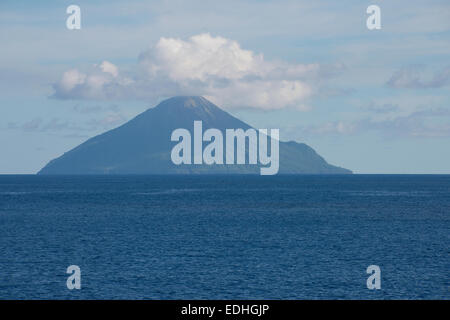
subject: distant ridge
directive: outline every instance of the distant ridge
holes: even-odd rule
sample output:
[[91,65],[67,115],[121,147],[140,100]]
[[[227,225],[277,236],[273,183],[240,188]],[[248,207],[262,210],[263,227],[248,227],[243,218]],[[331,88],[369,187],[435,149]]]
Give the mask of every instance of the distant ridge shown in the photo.
[[[216,128],[220,130],[241,128],[245,130],[252,127],[227,113],[203,97],[195,96],[181,96],[168,99],[140,114],[133,119],[119,127],[89,139],[85,142],[48,163],[38,174],[226,174],[259,174],[259,166],[253,165],[176,165],[172,163],[170,156],[172,148],[176,143],[171,141],[170,137],[173,130],[179,128],[186,128],[192,132],[194,120],[202,120],[204,130],[211,128]],[[280,142],[279,149],[280,155],[279,174],[348,174],[353,172],[346,169],[330,165],[308,145],[292,141],[286,142]]]

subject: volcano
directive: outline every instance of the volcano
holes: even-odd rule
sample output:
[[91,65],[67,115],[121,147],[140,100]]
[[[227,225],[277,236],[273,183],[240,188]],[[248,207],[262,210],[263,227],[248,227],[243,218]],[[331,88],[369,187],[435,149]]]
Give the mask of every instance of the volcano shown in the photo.
[[[174,97],[166,100],[140,114],[128,122],[116,128],[91,138],[59,157],[49,162],[38,174],[190,174],[259,174],[259,166],[246,164],[235,165],[219,164],[208,165],[204,164],[188,164],[175,165],[171,160],[171,151],[175,143],[170,139],[172,131],[178,128],[185,128],[192,131],[194,121],[202,121],[204,129],[215,128],[223,132],[227,129],[249,129],[251,126],[224,111],[203,97],[195,96],[188,97]],[[330,165],[308,145],[292,141],[285,142],[279,141],[279,174],[348,174],[353,172],[346,169]]]

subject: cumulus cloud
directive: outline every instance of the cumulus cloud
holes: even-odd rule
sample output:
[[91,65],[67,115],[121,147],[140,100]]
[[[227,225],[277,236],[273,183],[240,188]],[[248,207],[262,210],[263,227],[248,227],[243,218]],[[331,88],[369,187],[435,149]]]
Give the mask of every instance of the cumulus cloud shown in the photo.
[[110,74],[114,77],[117,77],[118,75],[118,68],[113,64],[107,61],[103,61],[100,65],[100,69],[105,73],[109,73]]
[[141,53],[135,71],[125,76],[120,72],[119,68],[107,60],[85,72],[74,69],[65,72],[58,83],[54,84],[55,98],[66,99],[142,99],[152,101],[165,97],[176,95],[202,95],[228,108],[237,107],[272,109],[291,107],[306,110],[308,99],[318,92],[323,80],[341,73],[344,68],[342,64],[324,66],[317,64],[296,64],[279,61],[266,61],[263,55],[242,48],[238,42],[218,36],[214,37],[207,33],[193,36],[188,39],[162,38],[150,49]]
[[195,80],[205,81],[211,78],[236,79],[240,79],[247,75],[256,74],[263,72],[259,68],[263,63],[263,59],[262,55],[255,55],[252,51],[241,49],[237,42],[220,37],[213,37],[209,34],[201,34],[191,37],[187,42],[180,39],[166,38],[161,38],[153,49],[141,55],[140,59],[142,64],[146,66],[149,73],[154,74],[162,73],[174,81]]
[[124,76],[119,76],[119,71],[117,66],[107,61],[103,61],[100,65],[95,65],[86,73],[82,72],[77,69],[71,69],[63,73],[61,80],[53,85],[55,92],[53,98],[68,99],[83,99],[104,100],[120,98],[123,90],[128,85],[134,81]]
[[450,66],[436,72],[429,77],[429,79],[424,79],[425,75],[425,71],[423,67],[419,66],[408,66],[396,71],[388,81],[387,85],[394,88],[412,88],[417,89],[434,88],[438,88],[443,87],[450,84]]

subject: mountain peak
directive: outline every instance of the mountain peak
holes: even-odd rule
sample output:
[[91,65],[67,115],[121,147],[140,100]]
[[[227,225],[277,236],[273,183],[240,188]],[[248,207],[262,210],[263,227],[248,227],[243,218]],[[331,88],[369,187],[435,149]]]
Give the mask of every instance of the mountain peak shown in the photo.
[[[186,119],[193,117],[195,118],[192,120],[202,120],[206,122],[205,124],[216,119],[225,117],[226,121],[230,118],[236,119],[202,96],[176,96],[160,102],[155,108],[147,109],[147,113],[153,110],[170,117],[174,117]],[[224,122],[229,123],[229,121]]]
[[157,105],[157,107],[164,108],[171,107],[196,108],[207,108],[211,106],[215,106],[213,103],[201,96],[176,96],[171,98],[170,98],[163,101]]

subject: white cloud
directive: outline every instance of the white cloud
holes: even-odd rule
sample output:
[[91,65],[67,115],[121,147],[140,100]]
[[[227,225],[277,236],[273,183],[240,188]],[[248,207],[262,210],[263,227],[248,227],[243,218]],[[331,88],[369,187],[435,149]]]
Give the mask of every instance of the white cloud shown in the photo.
[[53,97],[61,99],[78,99],[101,100],[117,99],[121,97],[125,88],[133,82],[130,78],[119,75],[118,67],[108,61],[104,61],[99,65],[95,65],[87,72],[82,72],[77,69],[72,69],[64,72],[59,82],[55,83],[53,87],[55,91]]
[[141,55],[141,61],[142,65],[146,66],[150,74],[154,75],[160,73],[166,75],[171,79],[175,81],[194,80],[207,81],[210,77],[215,77],[227,79],[240,79],[248,75],[256,75],[263,70],[259,69],[263,64],[263,59],[262,55],[256,55],[251,51],[241,49],[237,42],[220,37],[213,37],[207,33],[191,37],[187,42],[180,39],[166,38],[161,38],[153,49]]
[[62,91],[67,92],[69,92],[77,86],[83,84],[86,78],[86,75],[82,73],[75,69],[73,69],[66,71],[63,75],[61,80],[59,83],[59,87]]
[[247,107],[254,107],[264,109],[279,109],[288,106],[294,106],[298,109],[304,111],[309,110],[309,107],[302,102],[312,95],[313,89],[308,85],[301,81],[275,80],[258,80],[249,82],[245,81],[236,81],[226,87],[210,88],[206,97],[217,104],[226,106]]
[[102,72],[111,74],[113,77],[117,77],[118,75],[118,68],[113,64],[107,61],[103,61],[100,65],[100,70],[101,68]]
[[65,72],[59,82],[54,85],[55,92],[54,97],[64,99],[142,99],[152,101],[165,97],[177,95],[202,95],[226,108],[238,107],[243,108],[276,109],[291,107],[307,111],[307,100],[316,94],[323,80],[340,73],[345,67],[340,64],[325,66],[317,64],[294,64],[281,61],[266,61],[263,55],[242,48],[236,41],[205,33],[190,37],[186,40],[161,37],[154,47],[140,54],[136,72],[130,77],[123,76],[118,67],[107,61],[95,66],[88,72],[84,73],[75,69]]

